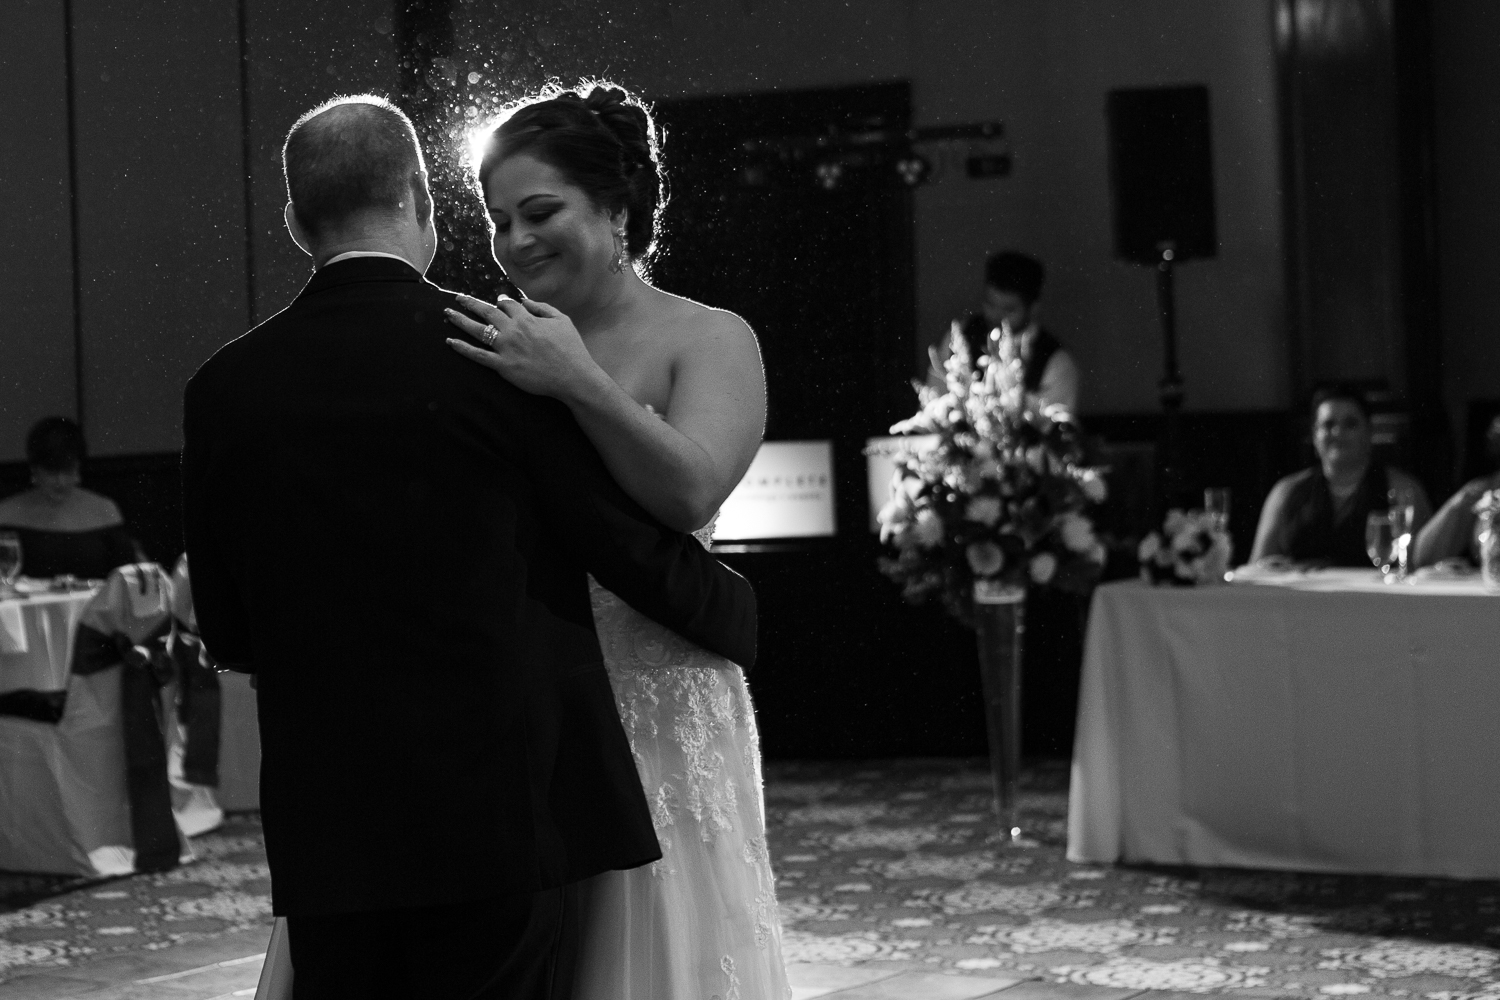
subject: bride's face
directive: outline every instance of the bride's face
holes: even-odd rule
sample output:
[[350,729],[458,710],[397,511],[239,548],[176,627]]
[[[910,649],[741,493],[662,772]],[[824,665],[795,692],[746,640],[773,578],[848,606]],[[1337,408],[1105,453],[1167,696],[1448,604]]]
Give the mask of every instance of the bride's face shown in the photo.
[[491,173],[485,190],[488,211],[494,226],[493,251],[497,262],[528,297],[547,303],[569,314],[575,304],[588,300],[600,282],[613,276],[609,266],[615,255],[614,229],[607,213],[598,207],[585,191],[569,183],[557,169],[536,158],[521,152],[502,161]]

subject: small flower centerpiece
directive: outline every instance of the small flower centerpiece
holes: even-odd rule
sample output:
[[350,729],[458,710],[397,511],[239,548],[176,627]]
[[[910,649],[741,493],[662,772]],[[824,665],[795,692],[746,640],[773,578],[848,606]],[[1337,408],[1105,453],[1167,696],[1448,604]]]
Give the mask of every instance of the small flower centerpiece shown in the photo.
[[1212,515],[1196,509],[1186,511],[1174,508],[1168,512],[1161,532],[1150,532],[1140,543],[1137,554],[1140,562],[1142,579],[1150,583],[1190,586],[1200,583],[1223,583],[1232,555],[1232,544],[1228,534],[1219,527]]
[[924,435],[898,447],[891,498],[878,515],[882,541],[895,551],[879,563],[883,572],[902,585],[905,598],[917,604],[938,596],[950,613],[972,627],[975,588],[1047,586],[1083,593],[1097,580],[1107,555],[1085,510],[1105,498],[1105,484],[1099,470],[1084,465],[1081,436],[1067,409],[1057,406],[1039,407],[1024,391],[1020,359],[1007,349],[1008,339],[992,338],[990,349],[976,362],[956,325],[951,334],[952,353],[946,364],[946,392],[917,385],[921,411],[891,428],[892,434]]

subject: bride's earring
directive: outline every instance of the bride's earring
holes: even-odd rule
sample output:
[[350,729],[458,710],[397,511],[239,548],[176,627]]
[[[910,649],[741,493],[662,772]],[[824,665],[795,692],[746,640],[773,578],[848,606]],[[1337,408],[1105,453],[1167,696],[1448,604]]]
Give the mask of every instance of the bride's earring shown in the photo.
[[625,235],[624,230],[614,232],[615,255],[610,265],[612,273],[622,273],[629,262],[626,254]]

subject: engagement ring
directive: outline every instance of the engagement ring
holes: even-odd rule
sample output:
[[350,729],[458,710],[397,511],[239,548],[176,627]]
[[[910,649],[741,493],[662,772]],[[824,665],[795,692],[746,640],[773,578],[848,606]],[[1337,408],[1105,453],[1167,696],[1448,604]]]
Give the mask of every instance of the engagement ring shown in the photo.
[[493,351],[495,342],[498,338],[499,332],[495,326],[487,324],[481,336],[487,348]]

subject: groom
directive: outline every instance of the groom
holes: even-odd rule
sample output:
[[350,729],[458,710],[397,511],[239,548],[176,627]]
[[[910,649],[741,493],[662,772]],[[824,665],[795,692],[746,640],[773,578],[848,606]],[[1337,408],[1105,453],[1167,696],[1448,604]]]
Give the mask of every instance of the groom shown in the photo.
[[746,667],[755,657],[756,606],[750,586],[710,557],[692,537],[667,530],[622,493],[562,403],[524,393],[446,347],[453,296],[422,279],[436,249],[433,206],[415,133],[405,115],[381,98],[357,97],[330,102],[299,119],[284,146],[288,228],[318,269],[290,307],[217,352],[187,384],[183,465],[186,531],[201,637],[219,664],[258,676],[262,809],[275,912],[286,917],[297,997],[565,997],[573,883],[602,871],[640,866],[661,857],[647,805],[619,719],[593,627],[586,573],[658,622]]

